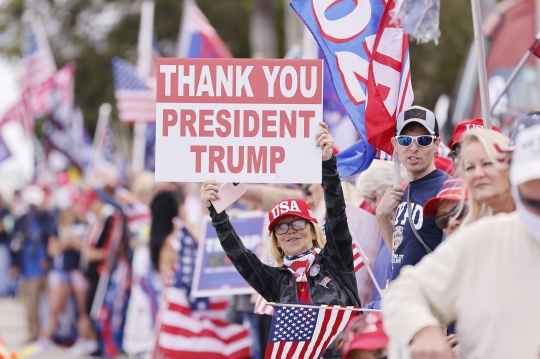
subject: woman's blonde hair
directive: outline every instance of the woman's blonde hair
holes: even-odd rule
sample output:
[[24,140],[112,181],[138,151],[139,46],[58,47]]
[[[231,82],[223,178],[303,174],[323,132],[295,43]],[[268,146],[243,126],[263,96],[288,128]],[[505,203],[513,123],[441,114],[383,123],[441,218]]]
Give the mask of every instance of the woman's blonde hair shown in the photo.
[[[464,168],[463,153],[467,147],[474,143],[479,143],[484,149],[488,158],[493,164],[501,169],[506,171],[508,176],[509,161],[512,153],[508,151],[509,147],[509,138],[501,133],[492,130],[484,129],[475,129],[467,132],[460,144],[460,155],[457,161],[458,177],[464,177],[466,169]],[[492,215],[492,210],[485,203],[478,200],[469,192],[469,200],[468,198],[469,211],[464,221],[464,224],[469,224],[483,217]],[[510,192],[510,184],[508,188]]]
[[[280,267],[283,265],[283,259],[285,255],[282,249],[278,247],[277,243],[278,243],[277,237],[273,229],[270,235],[270,244],[269,242],[270,254],[275,266]],[[307,221],[315,235],[315,239],[313,241],[313,245],[317,248],[323,249],[325,243],[325,236],[322,230],[319,225],[315,222]]]

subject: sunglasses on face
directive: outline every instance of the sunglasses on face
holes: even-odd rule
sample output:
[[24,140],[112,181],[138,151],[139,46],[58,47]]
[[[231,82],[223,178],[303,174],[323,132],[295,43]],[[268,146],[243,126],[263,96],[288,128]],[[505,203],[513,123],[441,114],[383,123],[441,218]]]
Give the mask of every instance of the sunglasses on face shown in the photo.
[[540,210],[540,200],[536,200],[524,197],[521,193],[519,190],[519,197],[522,203],[526,206],[532,208],[536,210]]
[[437,138],[437,137],[432,135],[412,136],[402,135],[400,136],[396,136],[396,140],[399,145],[403,147],[408,147],[412,145],[413,141],[414,140],[415,140],[419,147],[427,147],[431,145]]
[[296,231],[302,230],[306,228],[307,224],[307,220],[300,219],[294,221],[290,223],[282,223],[275,226],[274,229],[275,234],[277,234],[281,235],[287,233],[289,229],[289,227],[291,227]]
[[460,205],[456,205],[449,213],[444,214],[440,216],[436,216],[435,221],[437,225],[440,229],[444,229],[447,228],[448,224],[449,224],[450,218],[454,218],[457,220],[461,220],[467,215],[468,211],[468,206],[464,205],[460,213],[458,214],[460,210]]

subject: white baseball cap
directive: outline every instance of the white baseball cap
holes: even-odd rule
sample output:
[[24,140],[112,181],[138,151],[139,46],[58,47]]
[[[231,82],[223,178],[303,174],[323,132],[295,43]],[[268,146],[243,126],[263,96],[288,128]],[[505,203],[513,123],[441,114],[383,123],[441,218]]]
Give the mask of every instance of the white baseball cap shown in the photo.
[[510,179],[513,185],[519,185],[532,180],[540,179],[540,124],[532,127],[522,130],[517,135],[515,143],[515,149],[512,156],[510,172]]
[[410,123],[415,122],[420,124],[432,135],[437,135],[438,137],[439,131],[438,124],[434,113],[429,110],[419,106],[412,106],[412,107],[398,114],[396,121],[395,131],[395,135],[399,136],[404,127]]

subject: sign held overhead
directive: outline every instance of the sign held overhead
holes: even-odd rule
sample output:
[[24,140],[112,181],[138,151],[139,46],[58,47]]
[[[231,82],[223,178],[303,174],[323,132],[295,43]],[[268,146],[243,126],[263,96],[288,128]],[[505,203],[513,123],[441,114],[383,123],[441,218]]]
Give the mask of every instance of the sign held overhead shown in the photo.
[[201,182],[207,179],[214,179],[218,181],[284,183],[321,183],[321,150],[315,146],[315,136],[321,127],[317,124],[322,121],[322,95],[323,65],[322,60],[211,59],[181,59],[159,58],[158,65],[156,116],[157,120],[156,143],[156,181]]

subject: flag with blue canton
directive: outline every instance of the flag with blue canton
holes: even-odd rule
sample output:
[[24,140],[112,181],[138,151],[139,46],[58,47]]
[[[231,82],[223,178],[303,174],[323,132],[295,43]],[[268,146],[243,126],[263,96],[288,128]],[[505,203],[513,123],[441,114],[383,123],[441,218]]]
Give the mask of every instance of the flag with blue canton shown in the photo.
[[290,303],[277,303],[275,309],[266,351],[265,359],[280,359],[299,358],[310,359],[319,357],[328,347],[339,333],[344,330],[349,320],[355,312],[349,309],[359,308],[350,306],[317,305],[295,302]]
[[155,122],[156,109],[155,105],[156,99],[155,91],[151,89],[145,81],[139,77],[136,67],[130,63],[115,56],[112,60],[112,66],[115,90],[115,94],[119,118],[122,122],[128,123],[141,122]]

